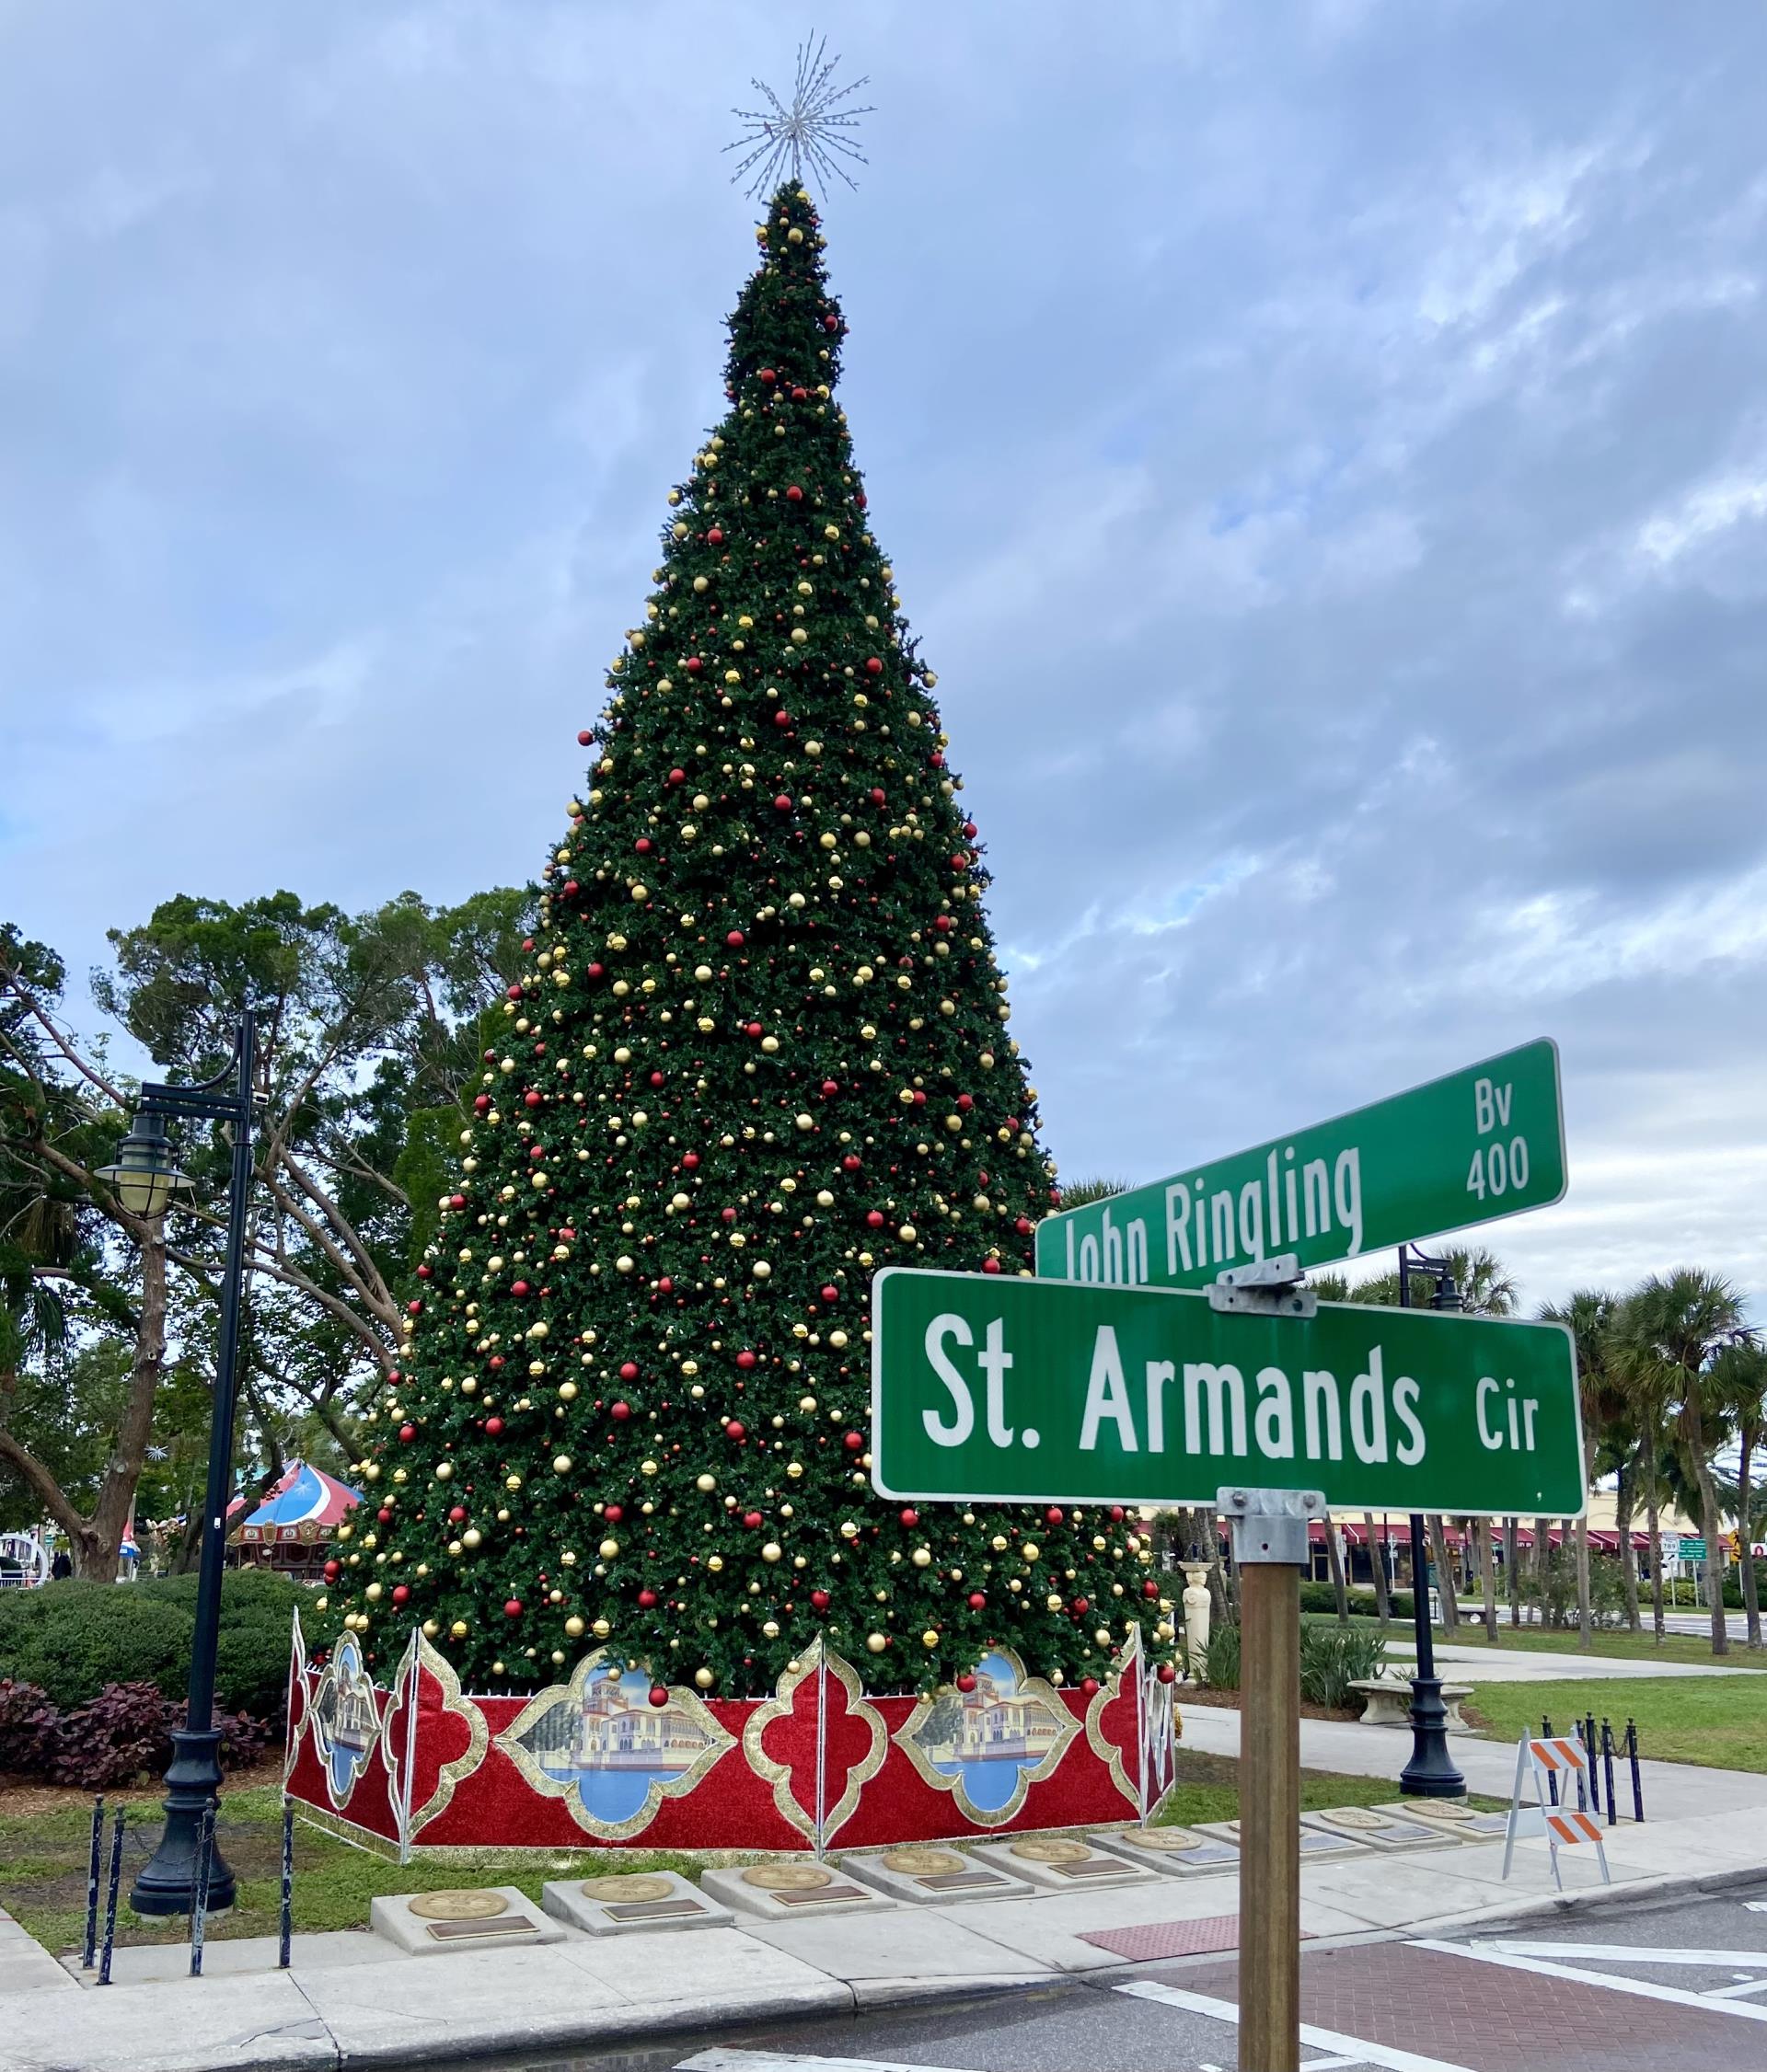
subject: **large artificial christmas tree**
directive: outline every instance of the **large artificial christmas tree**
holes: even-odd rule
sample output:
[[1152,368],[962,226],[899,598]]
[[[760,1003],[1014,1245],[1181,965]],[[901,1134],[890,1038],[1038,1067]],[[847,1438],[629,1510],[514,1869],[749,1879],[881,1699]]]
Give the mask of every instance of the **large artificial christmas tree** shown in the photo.
[[933,696],[871,525],[836,386],[845,326],[826,282],[816,211],[795,180],[779,190],[756,235],[762,256],[730,323],[726,415],[675,491],[653,599],[618,661],[566,835],[545,866],[541,927],[486,1068],[410,1329],[409,1360],[363,1468],[374,1495],[339,1565],[338,1609],[384,1670],[418,1622],[470,1688],[529,1689],[597,1644],[653,1678],[733,1698],[766,1692],[818,1631],[884,1691],[964,1681],[990,1643],[1059,1683],[1101,1676],[1138,1620],[1161,1617],[1146,1539],[1120,1511],[905,1509],[874,1497],[868,1479],[869,1281],[888,1263],[1024,1273],[1052,1186],[982,904],[987,878]]

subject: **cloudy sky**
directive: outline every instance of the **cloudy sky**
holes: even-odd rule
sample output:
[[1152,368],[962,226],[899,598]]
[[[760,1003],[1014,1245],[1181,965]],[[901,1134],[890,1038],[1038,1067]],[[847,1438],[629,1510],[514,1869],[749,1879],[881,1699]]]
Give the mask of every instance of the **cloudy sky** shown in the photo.
[[[844,392],[877,524],[931,664],[992,867],[1017,1015],[1064,1174],[1146,1178],[1332,1113],[1542,1033],[1563,1045],[1572,1180],[1565,1203],[1491,1233],[1533,1299],[1693,1259],[1733,1274],[1767,1311],[1767,152],[1759,112],[1767,20],[1755,7],[1451,0],[825,3],[820,24],[870,85],[863,186],[829,199],[830,265],[852,328]],[[643,595],[666,490],[721,409],[722,321],[752,259],[751,213],[721,155],[752,75],[789,77],[799,23],[747,0],[0,0],[0,910],[88,969],[104,937],[176,891],[375,902],[409,885],[439,901],[530,874],[555,838],[606,662]]]

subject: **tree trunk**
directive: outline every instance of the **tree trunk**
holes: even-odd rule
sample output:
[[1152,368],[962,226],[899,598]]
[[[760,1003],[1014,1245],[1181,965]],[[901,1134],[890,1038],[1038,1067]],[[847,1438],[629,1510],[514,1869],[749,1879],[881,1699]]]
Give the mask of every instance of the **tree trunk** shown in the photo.
[[1478,1539],[1483,1600],[1483,1613],[1488,1646],[1497,1646],[1498,1618],[1493,1521],[1486,1517],[1473,1521]]
[[1535,1592],[1540,1622],[1543,1629],[1548,1623],[1551,1569],[1550,1521],[1537,1516],[1534,1520],[1534,1564]]
[[1739,1436],[1738,1487],[1738,1541],[1741,1590],[1747,1621],[1747,1642],[1751,1648],[1762,1646],[1761,1625],[1752,1550],[1750,1467],[1755,1433],[1746,1425]]
[[1384,1540],[1377,1537],[1374,1514],[1364,1513],[1364,1518],[1370,1555],[1371,1574],[1379,1622],[1384,1628],[1392,1622],[1391,1602],[1385,1563],[1386,1547]]
[[1453,1570],[1449,1556],[1444,1519],[1440,1514],[1431,1514],[1427,1521],[1430,1543],[1438,1577],[1443,1623],[1447,1631],[1452,1633],[1458,1630],[1460,1620]]
[[1631,1472],[1623,1465],[1619,1471],[1616,1499],[1616,1525],[1619,1532],[1623,1585],[1628,1628],[1633,1632],[1641,1631],[1636,1551],[1632,1543],[1632,1522],[1634,1513],[1634,1491]]
[[1339,1544],[1338,1530],[1331,1514],[1327,1513],[1323,1523],[1329,1569],[1339,1625],[1347,1627],[1349,1621],[1349,1608],[1346,1583]]
[[1519,1555],[1520,1519],[1513,1515],[1506,1520],[1505,1559],[1506,1579],[1509,1613],[1509,1624],[1513,1629],[1520,1625],[1520,1577]]
[[1727,1620],[1723,1594],[1723,1556],[1721,1520],[1709,1457],[1701,1456],[1697,1462],[1697,1479],[1702,1506],[1703,1530],[1706,1547],[1706,1582],[1714,1655],[1723,1656],[1728,1653]]
[[1651,1559],[1654,1637],[1659,1644],[1665,1637],[1664,1584],[1657,1478],[1654,1468],[1646,1485],[1646,1523]]
[[136,1343],[123,1410],[91,1516],[77,1513],[52,1474],[16,1435],[0,1423],[0,1457],[11,1464],[54,1522],[68,1535],[75,1575],[84,1579],[115,1582],[121,1542],[129,1521],[152,1430],[155,1399],[164,1371],[167,1295],[163,1224],[156,1223],[133,1226],[141,1247],[142,1285]]

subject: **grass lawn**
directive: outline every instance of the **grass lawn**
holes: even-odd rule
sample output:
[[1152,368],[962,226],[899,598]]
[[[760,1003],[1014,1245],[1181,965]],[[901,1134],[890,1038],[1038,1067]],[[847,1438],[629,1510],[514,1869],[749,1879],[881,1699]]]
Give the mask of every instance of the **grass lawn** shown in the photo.
[[1543,1714],[1561,1732],[1569,1732],[1574,1720],[1589,1713],[1612,1720],[1617,1733],[1629,1715],[1638,1723],[1640,1754],[1645,1757],[1767,1773],[1767,1684],[1753,1675],[1718,1678],[1642,1678],[1621,1681],[1575,1681],[1507,1684],[1476,1684],[1465,1709],[1493,1738],[1516,1742],[1524,1732],[1539,1732]]
[[[1154,1825],[1185,1825],[1239,1818],[1238,1762],[1233,1758],[1181,1749],[1177,1757],[1177,1784]],[[1302,1769],[1300,1805],[1303,1812],[1395,1802],[1400,1798],[1399,1786],[1391,1778]],[[1502,1810],[1507,1801],[1471,1795],[1471,1803],[1484,1810]]]
[[[553,1878],[668,1868],[697,1875],[697,1865],[679,1856],[631,1851],[445,1851],[401,1868],[297,1822],[294,1830],[294,1926],[300,1932],[366,1928],[373,1896],[460,1885],[514,1884],[537,1903],[541,1882]],[[21,1790],[0,1794],[0,1904],[52,1952],[78,1950],[83,1943],[91,1804],[71,1793]],[[225,1790],[217,1833],[221,1848],[237,1878],[237,1905],[209,1928],[213,1937],[263,1936],[277,1933],[281,1842],[280,1769],[272,1781]],[[106,1865],[111,1806],[123,1802],[127,1817],[117,1940],[121,1945],[183,1940],[186,1924],[137,1918],[126,1907],[129,1885],[157,1839],[162,1813],[158,1789],[113,1796],[107,1801]]]
[[[1727,1657],[1714,1658],[1709,1640],[1687,1634],[1669,1634],[1659,1647],[1648,1630],[1642,1634],[1611,1630],[1595,1633],[1587,1651],[1580,1644],[1576,1628],[1566,1630],[1525,1626],[1514,1629],[1500,1621],[1498,1648],[1530,1652],[1582,1653],[1609,1658],[1709,1664],[1718,1658],[1727,1666],[1767,1669],[1767,1653],[1749,1648],[1734,1635]],[[1438,1627],[1434,1631],[1437,1643],[1482,1648],[1487,1645],[1484,1625],[1464,1620],[1455,1634]],[[1394,1629],[1394,1638],[1410,1639],[1410,1629]]]

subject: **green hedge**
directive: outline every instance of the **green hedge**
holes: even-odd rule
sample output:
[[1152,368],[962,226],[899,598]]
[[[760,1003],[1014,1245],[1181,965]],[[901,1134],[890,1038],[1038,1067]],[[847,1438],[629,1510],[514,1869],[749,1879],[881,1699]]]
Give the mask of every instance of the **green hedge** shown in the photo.
[[[0,1594],[0,1675],[40,1685],[64,1710],[86,1703],[110,1683],[152,1682],[167,1698],[179,1698],[187,1688],[198,1579],[188,1575],[121,1584],[68,1581]],[[293,1610],[304,1594],[300,1584],[265,1570],[239,1570],[225,1577],[217,1661],[217,1705],[228,1711],[242,1709],[276,1722],[283,1719]]]
[[[1300,1584],[1300,1607],[1303,1613],[1336,1615],[1336,1602],[1333,1587],[1329,1581],[1303,1580]],[[1372,1587],[1357,1585],[1347,1588],[1348,1607],[1352,1617],[1376,1617],[1379,1612]],[[1414,1617],[1413,1597],[1409,1591],[1396,1590],[1390,1593],[1392,1619],[1409,1621]]]

